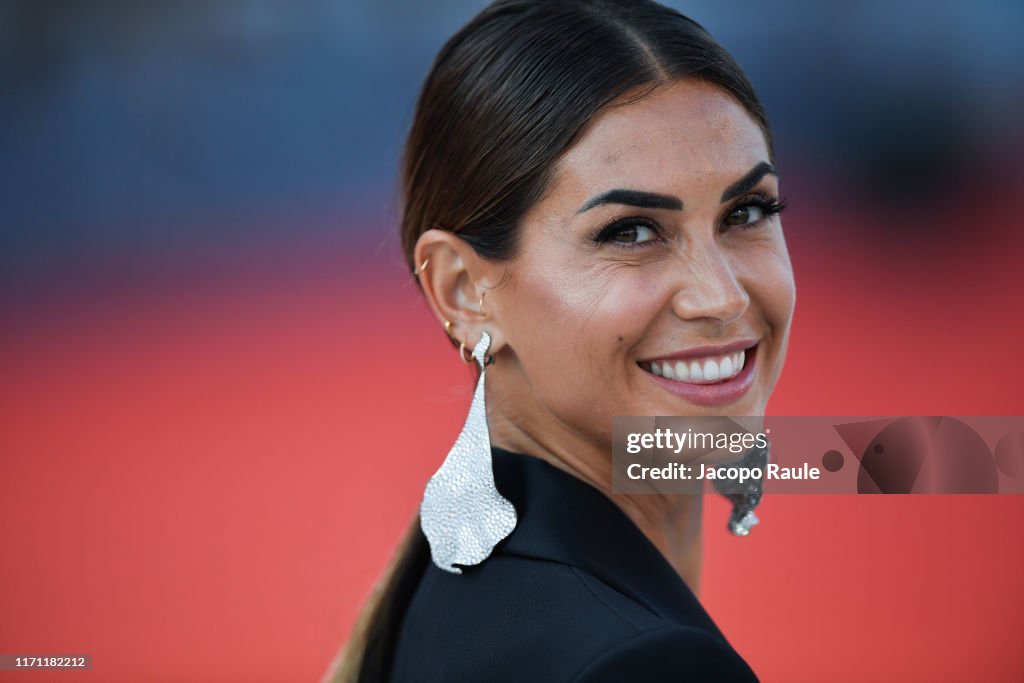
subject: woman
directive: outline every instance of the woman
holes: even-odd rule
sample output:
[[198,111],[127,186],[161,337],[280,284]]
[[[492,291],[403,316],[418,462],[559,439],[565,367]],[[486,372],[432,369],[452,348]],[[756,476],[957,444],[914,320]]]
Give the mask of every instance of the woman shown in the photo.
[[[796,292],[778,213],[782,210],[766,118],[751,86],[733,60],[698,24],[654,2],[501,0],[487,7],[442,47],[421,93],[404,157],[402,234],[408,263],[438,321],[465,359],[481,369],[466,427],[425,492],[420,516],[358,623],[333,678],[346,681],[542,681],[757,680],[699,604],[702,499],[699,495],[611,495],[611,426],[614,415],[762,415],[783,364]],[[748,504],[732,527],[743,534],[755,520]]]

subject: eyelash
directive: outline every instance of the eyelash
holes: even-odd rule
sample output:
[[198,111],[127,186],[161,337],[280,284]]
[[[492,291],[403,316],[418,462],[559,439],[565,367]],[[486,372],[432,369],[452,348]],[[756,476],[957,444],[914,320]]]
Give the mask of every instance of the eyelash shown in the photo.
[[[663,241],[663,230],[658,224],[649,219],[641,217],[628,217],[614,220],[595,231],[592,241],[599,244],[614,244],[615,248],[628,249],[642,248]],[[750,223],[725,227],[745,230],[752,229],[758,227],[765,221],[783,212],[787,205],[786,200],[773,197],[763,193],[755,193],[741,198],[726,210],[722,220],[738,209],[753,207],[760,209],[763,215],[760,219]],[[648,227],[658,235],[659,239],[636,243],[616,243],[612,238],[622,231],[632,227]]]

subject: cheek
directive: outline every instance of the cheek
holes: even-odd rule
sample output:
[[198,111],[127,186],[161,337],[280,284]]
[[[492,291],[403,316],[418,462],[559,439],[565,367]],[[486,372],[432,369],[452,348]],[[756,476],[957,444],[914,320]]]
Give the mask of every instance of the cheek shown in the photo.
[[775,337],[781,341],[785,339],[791,322],[795,304],[795,286],[792,267],[785,243],[780,234],[779,238],[740,257],[742,277],[751,299],[752,305],[758,308],[758,312],[772,329]]
[[643,269],[619,265],[603,265],[578,274],[567,273],[567,268],[557,269],[544,276],[537,274],[521,279],[511,294],[514,301],[514,314],[508,317],[506,336],[530,382],[543,394],[552,397],[573,395],[577,401],[582,395],[592,402],[595,391],[614,386],[626,372],[628,363],[624,360],[628,350],[641,338],[658,311],[655,279]]

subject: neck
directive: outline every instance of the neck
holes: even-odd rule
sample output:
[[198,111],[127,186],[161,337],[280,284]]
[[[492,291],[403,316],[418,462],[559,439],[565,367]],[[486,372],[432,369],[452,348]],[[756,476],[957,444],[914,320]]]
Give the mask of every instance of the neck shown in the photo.
[[695,594],[699,593],[702,552],[702,519],[703,499],[701,494],[612,494],[610,461],[611,445],[601,448],[578,438],[559,440],[562,446],[542,442],[532,436],[515,421],[508,419],[499,411],[494,411],[489,418],[491,443],[501,448],[538,457],[588,483],[601,491],[623,511],[659,551]]
[[659,494],[617,494],[611,498],[633,521],[668,561],[695,594],[699,594],[702,562],[702,524],[703,496],[699,494]]

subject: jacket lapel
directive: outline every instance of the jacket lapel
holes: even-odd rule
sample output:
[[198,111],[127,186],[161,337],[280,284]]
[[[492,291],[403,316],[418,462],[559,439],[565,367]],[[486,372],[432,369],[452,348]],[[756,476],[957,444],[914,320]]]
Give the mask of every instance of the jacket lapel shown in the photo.
[[492,451],[495,480],[498,489],[516,508],[518,520],[514,533],[497,547],[496,552],[530,557],[559,562],[582,569],[661,616],[686,626],[699,628],[725,639],[690,589],[656,548],[615,503],[599,490],[542,460],[494,447]]

